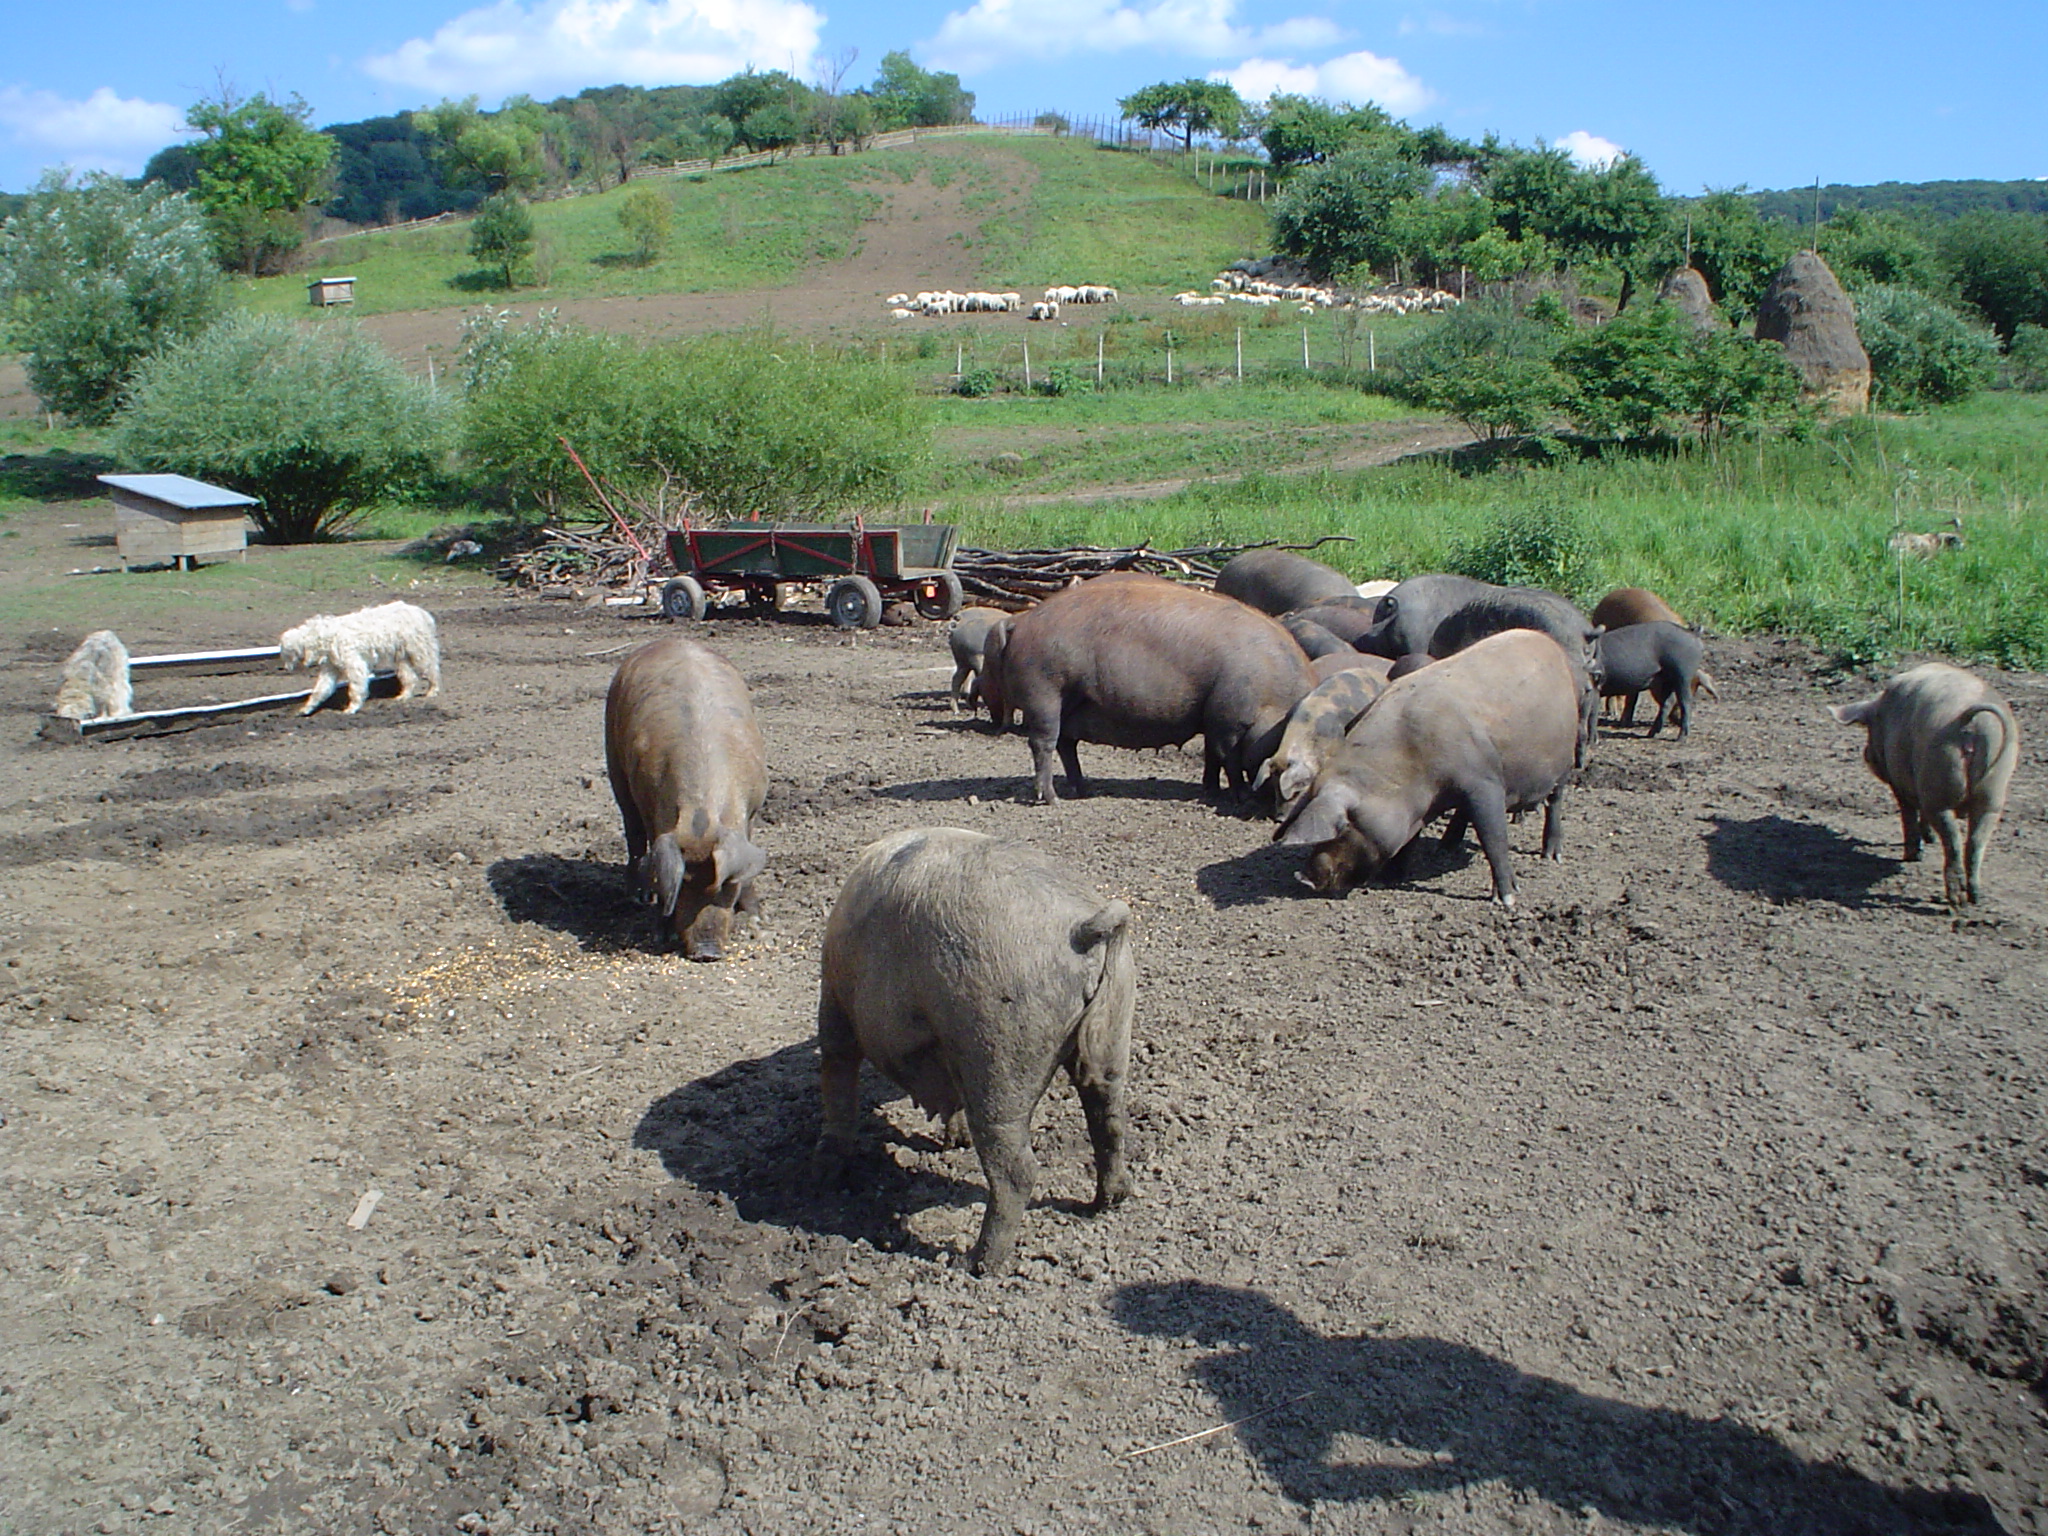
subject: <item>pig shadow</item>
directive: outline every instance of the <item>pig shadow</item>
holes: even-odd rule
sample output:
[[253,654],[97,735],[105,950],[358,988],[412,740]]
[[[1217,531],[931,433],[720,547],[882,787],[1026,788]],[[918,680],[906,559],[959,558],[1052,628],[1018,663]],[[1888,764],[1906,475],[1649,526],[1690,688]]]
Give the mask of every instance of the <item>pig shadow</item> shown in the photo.
[[[971,1150],[963,1153],[974,1170],[966,1180],[933,1170],[934,1155],[944,1151],[936,1130],[904,1133],[882,1117],[881,1108],[906,1097],[870,1068],[862,1071],[858,1149],[846,1188],[821,1187],[811,1178],[810,1157],[820,1124],[818,1056],[814,1041],[804,1041],[759,1058],[739,1061],[667,1093],[647,1108],[633,1133],[633,1147],[657,1153],[668,1176],[729,1197],[739,1215],[748,1221],[868,1242],[875,1248],[945,1263],[955,1261],[960,1253],[919,1240],[903,1226],[906,1215],[936,1206],[979,1207],[985,1193]],[[1039,1196],[1032,1208],[1086,1209],[1081,1203]],[[908,1169],[889,1154],[896,1148],[917,1154]]]
[[[1324,899],[1297,877],[1306,871],[1310,848],[1269,843],[1198,869],[1196,876],[1197,889],[1219,910],[1262,904],[1277,900]],[[1440,844],[1440,825],[1425,828],[1400,856],[1357,888],[1409,886],[1466,868],[1481,856],[1470,836],[1447,849]],[[1457,893],[1442,893],[1457,900]]]
[[[1306,1506],[1322,1501],[1404,1502],[1494,1481],[1525,1491],[1567,1512],[1598,1512],[1619,1523],[1700,1532],[2003,1532],[1991,1505],[1975,1494],[1889,1487],[1834,1463],[1808,1461],[1768,1434],[1734,1423],[1602,1397],[1521,1369],[1471,1346],[1423,1336],[1322,1336],[1259,1291],[1184,1280],[1126,1285],[1111,1299],[1114,1317],[1133,1333],[1187,1339],[1222,1349],[1191,1367],[1246,1450],[1292,1500]],[[1340,1436],[1374,1443],[1365,1449],[1340,1444]]]
[[624,865],[539,853],[495,861],[485,870],[488,883],[506,916],[515,923],[532,924],[572,936],[584,951],[595,953],[658,953],[680,952],[672,927],[633,895]]
[[1747,821],[1712,816],[1713,830],[1706,835],[1709,875],[1731,890],[1761,895],[1773,901],[1824,900],[1852,909],[1923,906],[1912,899],[1876,892],[1873,888],[1896,872],[1900,861],[1873,853],[1867,846],[1834,828],[1767,814]]
[[[985,801],[1028,802],[1032,791],[1032,777],[1014,774],[992,777],[908,781],[877,790],[881,797],[917,802],[964,800],[970,793]],[[1161,803],[1197,803],[1209,800],[1199,783],[1172,779],[1111,779],[1090,774],[1087,779],[1088,793],[1083,799],[1121,799]],[[1235,814],[1238,809],[1236,798],[1226,793],[1213,801],[1220,814]],[[1067,792],[1063,773],[1055,774],[1054,792],[1062,803],[1072,798]]]

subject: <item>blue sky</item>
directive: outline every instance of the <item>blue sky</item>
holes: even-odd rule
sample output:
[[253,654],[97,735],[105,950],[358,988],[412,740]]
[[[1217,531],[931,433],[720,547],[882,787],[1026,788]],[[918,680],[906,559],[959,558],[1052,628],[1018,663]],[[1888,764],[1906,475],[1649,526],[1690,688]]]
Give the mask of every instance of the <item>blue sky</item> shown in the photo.
[[884,52],[906,47],[923,66],[958,72],[986,115],[1042,110],[1113,116],[1115,99],[1153,81],[1196,75],[1228,77],[1253,99],[1278,89],[1379,104],[1417,125],[1440,121],[1456,134],[1568,145],[1587,159],[1622,148],[1641,157],[1667,191],[1969,178],[2048,178],[2048,120],[2035,93],[2048,50],[2048,0],[1968,0],[1940,9],[1885,0],[1728,0],[1698,7],[1605,0],[1013,0],[343,0],[221,0],[191,7],[113,0],[72,13],[61,6],[15,7],[0,68],[0,190],[21,191],[57,163],[131,173],[180,132],[184,107],[227,82],[242,91],[305,96],[319,124],[348,121],[474,93],[489,107],[519,90],[545,99],[595,84],[707,83],[751,64],[816,78],[823,62],[857,48],[848,83],[870,81]]

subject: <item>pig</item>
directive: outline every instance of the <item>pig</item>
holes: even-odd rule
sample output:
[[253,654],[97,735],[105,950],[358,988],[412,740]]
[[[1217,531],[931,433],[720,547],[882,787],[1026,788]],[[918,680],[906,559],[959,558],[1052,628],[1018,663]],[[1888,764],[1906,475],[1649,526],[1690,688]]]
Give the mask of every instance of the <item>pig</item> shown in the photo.
[[864,849],[828,917],[823,941],[818,1026],[823,1123],[812,1166],[824,1183],[844,1177],[854,1145],[860,1063],[865,1058],[939,1121],[963,1115],[986,1176],[989,1202],[968,1265],[978,1275],[1009,1271],[1036,1173],[1030,1121],[1055,1072],[1064,1068],[1078,1093],[1094,1154],[1097,1212],[1128,1197],[1126,1084],[1135,993],[1128,907],[1090,892],[1061,860],[978,832],[949,828],[900,830]]
[[1324,761],[1335,751],[1355,722],[1369,709],[1385,685],[1378,679],[1358,669],[1348,669],[1319,684],[1298,702],[1289,716],[1274,755],[1261,765],[1252,785],[1255,791],[1272,782],[1277,816],[1282,816],[1311,784]]
[[1359,649],[1394,658],[1413,652],[1427,652],[1438,625],[1450,614],[1470,601],[1502,589],[1488,583],[1457,575],[1429,574],[1406,579],[1378,599],[1370,631],[1356,643]]
[[1433,664],[1438,659],[1425,652],[1409,652],[1392,661],[1387,676],[1389,682],[1395,681],[1419,671]]
[[1530,587],[1507,587],[1473,598],[1444,617],[1422,649],[1438,659],[1458,652],[1482,637],[1514,628],[1533,629],[1549,634],[1578,666],[1591,672],[1594,666],[1593,644],[1600,633],[1571,601],[1547,590]]
[[1358,640],[1371,629],[1373,622],[1373,605],[1352,595],[1342,599],[1323,602],[1295,611],[1286,617],[1298,622],[1315,624],[1332,634],[1347,645],[1358,648]]
[[1328,597],[1355,595],[1352,583],[1341,572],[1291,551],[1275,548],[1245,550],[1226,563],[1216,578],[1214,590],[1276,617]]
[[1318,684],[1342,672],[1361,672],[1382,685],[1387,681],[1394,663],[1389,659],[1358,652],[1346,648],[1325,656],[1314,658],[1311,662],[1311,668]]
[[2002,814],[2019,752],[2019,732],[2009,706],[1988,684],[1959,668],[1932,661],[1893,676],[1874,699],[1829,709],[1836,721],[1867,727],[1866,764],[1893,791],[1901,819],[1905,862],[1917,862],[1929,829],[1943,844],[1945,897],[1953,909],[1980,901],[1983,858]]
[[1306,880],[1319,893],[1339,896],[1395,858],[1436,815],[1452,812],[1451,839],[1469,819],[1489,860],[1495,900],[1511,911],[1517,900],[1507,838],[1508,813],[1545,805],[1543,857],[1561,858],[1563,801],[1578,757],[1580,681],[1562,651],[1540,631],[1512,630],[1486,638],[1388,687],[1327,761],[1295,810],[1274,834],[1281,844],[1314,846]]
[[1638,587],[1623,587],[1615,590],[1604,596],[1589,617],[1595,626],[1611,630],[1642,623],[1659,621],[1677,624],[1683,627],[1684,621],[1654,592]]
[[1671,701],[1676,700],[1675,717],[1681,742],[1689,733],[1694,691],[1700,675],[1704,648],[1699,637],[1675,622],[1656,620],[1631,624],[1602,634],[1594,644],[1602,698],[1623,698],[1620,722],[1624,727],[1633,723],[1638,696],[1651,690],[1657,701],[1657,711],[1648,733],[1651,737],[1661,733]]
[[1051,805],[1054,750],[1065,767],[1070,794],[1086,796],[1076,748],[1082,740],[1132,748],[1180,745],[1199,733],[1205,737],[1205,790],[1216,795],[1226,772],[1239,791],[1276,747],[1289,710],[1316,682],[1303,651],[1278,621],[1234,600],[1151,576],[1122,575],[1098,578],[1064,590],[1014,620],[1001,651],[1000,707],[1020,710],[1034,758],[1034,802]]
[[605,742],[608,773],[623,822],[633,880],[641,895],[670,917],[687,959],[706,962],[721,960],[733,910],[752,911],[755,906],[754,882],[766,865],[766,853],[751,840],[752,825],[766,794],[765,750],[744,679],[722,656],[690,639],[669,636],[628,654],[617,670],[605,701]]
[[955,662],[955,670],[949,689],[953,712],[959,714],[962,698],[967,697],[971,711],[974,699],[982,693],[978,678],[986,670],[985,649],[988,637],[995,628],[1007,628],[1011,615],[1000,610],[982,607],[970,607],[960,613],[949,632],[948,643]]
[[1292,614],[1279,615],[1279,622],[1294,638],[1311,661],[1331,653],[1357,654],[1349,643],[1335,635],[1321,625]]

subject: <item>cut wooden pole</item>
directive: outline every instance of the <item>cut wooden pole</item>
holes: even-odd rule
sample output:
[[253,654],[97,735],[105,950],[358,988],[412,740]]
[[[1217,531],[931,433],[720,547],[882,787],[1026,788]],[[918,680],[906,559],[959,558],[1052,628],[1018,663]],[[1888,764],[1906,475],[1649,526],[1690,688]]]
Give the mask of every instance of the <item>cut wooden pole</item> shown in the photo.
[[164,654],[149,656],[131,656],[128,663],[131,673],[142,672],[209,674],[225,674],[248,670],[253,667],[276,662],[280,655],[280,646]]

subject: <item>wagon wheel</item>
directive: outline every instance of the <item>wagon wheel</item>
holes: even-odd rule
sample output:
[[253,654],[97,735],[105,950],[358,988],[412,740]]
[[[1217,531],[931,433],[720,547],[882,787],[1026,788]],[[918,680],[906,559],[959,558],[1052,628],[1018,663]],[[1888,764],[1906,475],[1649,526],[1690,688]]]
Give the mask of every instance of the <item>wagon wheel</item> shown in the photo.
[[661,593],[661,605],[664,616],[673,621],[698,621],[703,619],[706,611],[706,595],[701,585],[693,577],[681,576],[664,583]]
[[780,584],[772,579],[749,580],[745,586],[746,604],[748,616],[758,619],[772,619],[782,610],[782,592]]
[[826,594],[825,605],[832,622],[841,629],[873,629],[879,625],[883,609],[882,597],[876,585],[866,577],[856,575],[842,578],[834,582]]
[[951,618],[959,612],[964,599],[964,591],[959,577],[951,571],[940,571],[929,577],[919,579],[914,600],[916,611],[926,619],[940,621]]

